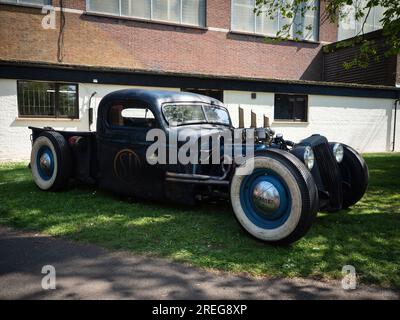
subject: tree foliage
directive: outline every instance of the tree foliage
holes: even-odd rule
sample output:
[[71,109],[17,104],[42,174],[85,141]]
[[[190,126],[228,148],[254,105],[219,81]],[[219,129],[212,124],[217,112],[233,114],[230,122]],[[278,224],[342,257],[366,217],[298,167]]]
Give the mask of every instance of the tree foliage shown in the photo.
[[[366,67],[371,58],[378,59],[377,54],[377,44],[372,40],[368,40],[361,36],[365,33],[365,28],[366,22],[371,12],[372,8],[379,6],[383,8],[383,16],[380,22],[382,25],[382,32],[386,43],[385,56],[400,54],[400,0],[325,0],[324,19],[328,20],[332,23],[338,23],[339,20],[344,18],[350,13],[345,10],[346,6],[354,6],[354,19],[362,25],[354,38],[349,39],[341,43],[340,46],[353,46],[357,44],[360,48],[358,56],[345,64],[346,69],[355,66]],[[275,19],[278,15],[287,21],[277,32],[276,37],[267,39],[268,41],[299,40],[305,38],[305,33],[311,31],[314,25],[298,26],[295,17],[304,17],[307,12],[318,10],[315,0],[256,0],[254,12],[258,15],[264,15],[269,19]]]

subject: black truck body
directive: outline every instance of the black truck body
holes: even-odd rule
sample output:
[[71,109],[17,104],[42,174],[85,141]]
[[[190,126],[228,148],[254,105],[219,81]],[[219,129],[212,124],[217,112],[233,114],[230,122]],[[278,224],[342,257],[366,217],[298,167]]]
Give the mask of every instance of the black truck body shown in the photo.
[[[36,183],[43,190],[61,189],[71,179],[85,183],[95,184],[99,187],[123,195],[130,195],[160,201],[171,201],[192,204],[201,199],[219,197],[230,198],[237,220],[251,235],[266,242],[289,243],[301,237],[309,227],[318,210],[333,211],[348,207],[357,202],[365,192],[368,182],[368,170],[362,157],[351,147],[328,141],[325,137],[317,134],[295,143],[283,139],[282,135],[277,135],[269,128],[254,128],[254,155],[256,170],[250,178],[237,177],[236,170],[241,165],[235,162],[224,164],[223,159],[217,164],[180,164],[150,164],[146,152],[153,142],[146,139],[149,130],[158,129],[164,132],[167,138],[167,151],[172,147],[168,142],[173,130],[179,134],[190,128],[190,137],[197,142],[202,137],[234,130],[228,113],[221,102],[212,98],[192,93],[129,89],[112,92],[103,98],[98,108],[97,127],[95,132],[57,131],[51,128],[39,128],[31,127],[33,147],[31,159],[32,172]],[[172,126],[167,115],[166,106],[172,106],[168,112],[179,112],[179,118],[188,110],[197,116],[193,110],[199,106],[204,113],[207,106],[216,115],[222,114],[221,122],[208,121],[206,112],[203,122],[190,121],[183,125]],[[298,212],[299,217],[294,217],[298,226],[290,232],[284,231],[281,236],[275,236],[274,231],[282,229],[291,218],[291,212]],[[145,118],[122,117],[123,111],[132,107],[146,114]],[[211,145],[203,146],[200,152],[213,153]],[[178,152],[183,143],[179,141],[176,147]],[[234,144],[233,148],[243,148]],[[42,142],[35,143],[41,137]],[[292,175],[294,179],[284,176]]]

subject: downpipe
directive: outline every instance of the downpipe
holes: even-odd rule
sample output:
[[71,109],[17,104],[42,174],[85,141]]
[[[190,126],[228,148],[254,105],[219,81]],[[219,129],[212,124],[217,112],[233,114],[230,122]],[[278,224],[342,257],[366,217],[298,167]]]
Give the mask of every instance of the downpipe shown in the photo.
[[394,117],[393,134],[393,139],[392,152],[396,151],[395,150],[396,136],[397,114],[397,106],[400,100],[400,99],[397,99],[396,98],[394,107],[395,107],[394,113]]

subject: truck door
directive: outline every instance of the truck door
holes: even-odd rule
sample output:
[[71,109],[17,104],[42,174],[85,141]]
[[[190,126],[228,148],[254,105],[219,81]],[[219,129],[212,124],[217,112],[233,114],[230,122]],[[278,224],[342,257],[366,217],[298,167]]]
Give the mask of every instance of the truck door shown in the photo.
[[159,167],[152,166],[147,163],[146,156],[146,151],[152,142],[146,142],[146,136],[149,130],[159,127],[158,122],[151,110],[143,104],[130,101],[123,103],[115,103],[109,107],[106,121],[103,132],[98,134],[98,147],[99,171],[100,175],[99,179],[101,187],[107,189],[117,192],[118,194],[135,195],[146,198],[156,199],[163,197],[163,175]]

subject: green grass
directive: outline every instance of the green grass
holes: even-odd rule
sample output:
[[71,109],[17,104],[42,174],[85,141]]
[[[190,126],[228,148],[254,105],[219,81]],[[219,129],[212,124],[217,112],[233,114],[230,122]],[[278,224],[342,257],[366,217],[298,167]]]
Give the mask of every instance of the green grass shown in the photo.
[[195,208],[137,202],[85,187],[73,187],[66,192],[55,193],[38,191],[25,164],[0,164],[0,224],[19,228],[39,231],[43,233],[96,244],[109,248],[159,256],[190,263],[196,266],[233,272],[244,272],[254,276],[271,276],[329,278],[340,278],[342,266],[349,264],[354,266],[362,283],[373,283],[385,286],[400,287],[400,154],[367,154],[366,159],[370,169],[370,187],[364,199],[350,210],[331,214],[319,214],[308,235],[292,246],[283,248],[265,245],[250,238],[239,228],[228,203],[200,206]]

